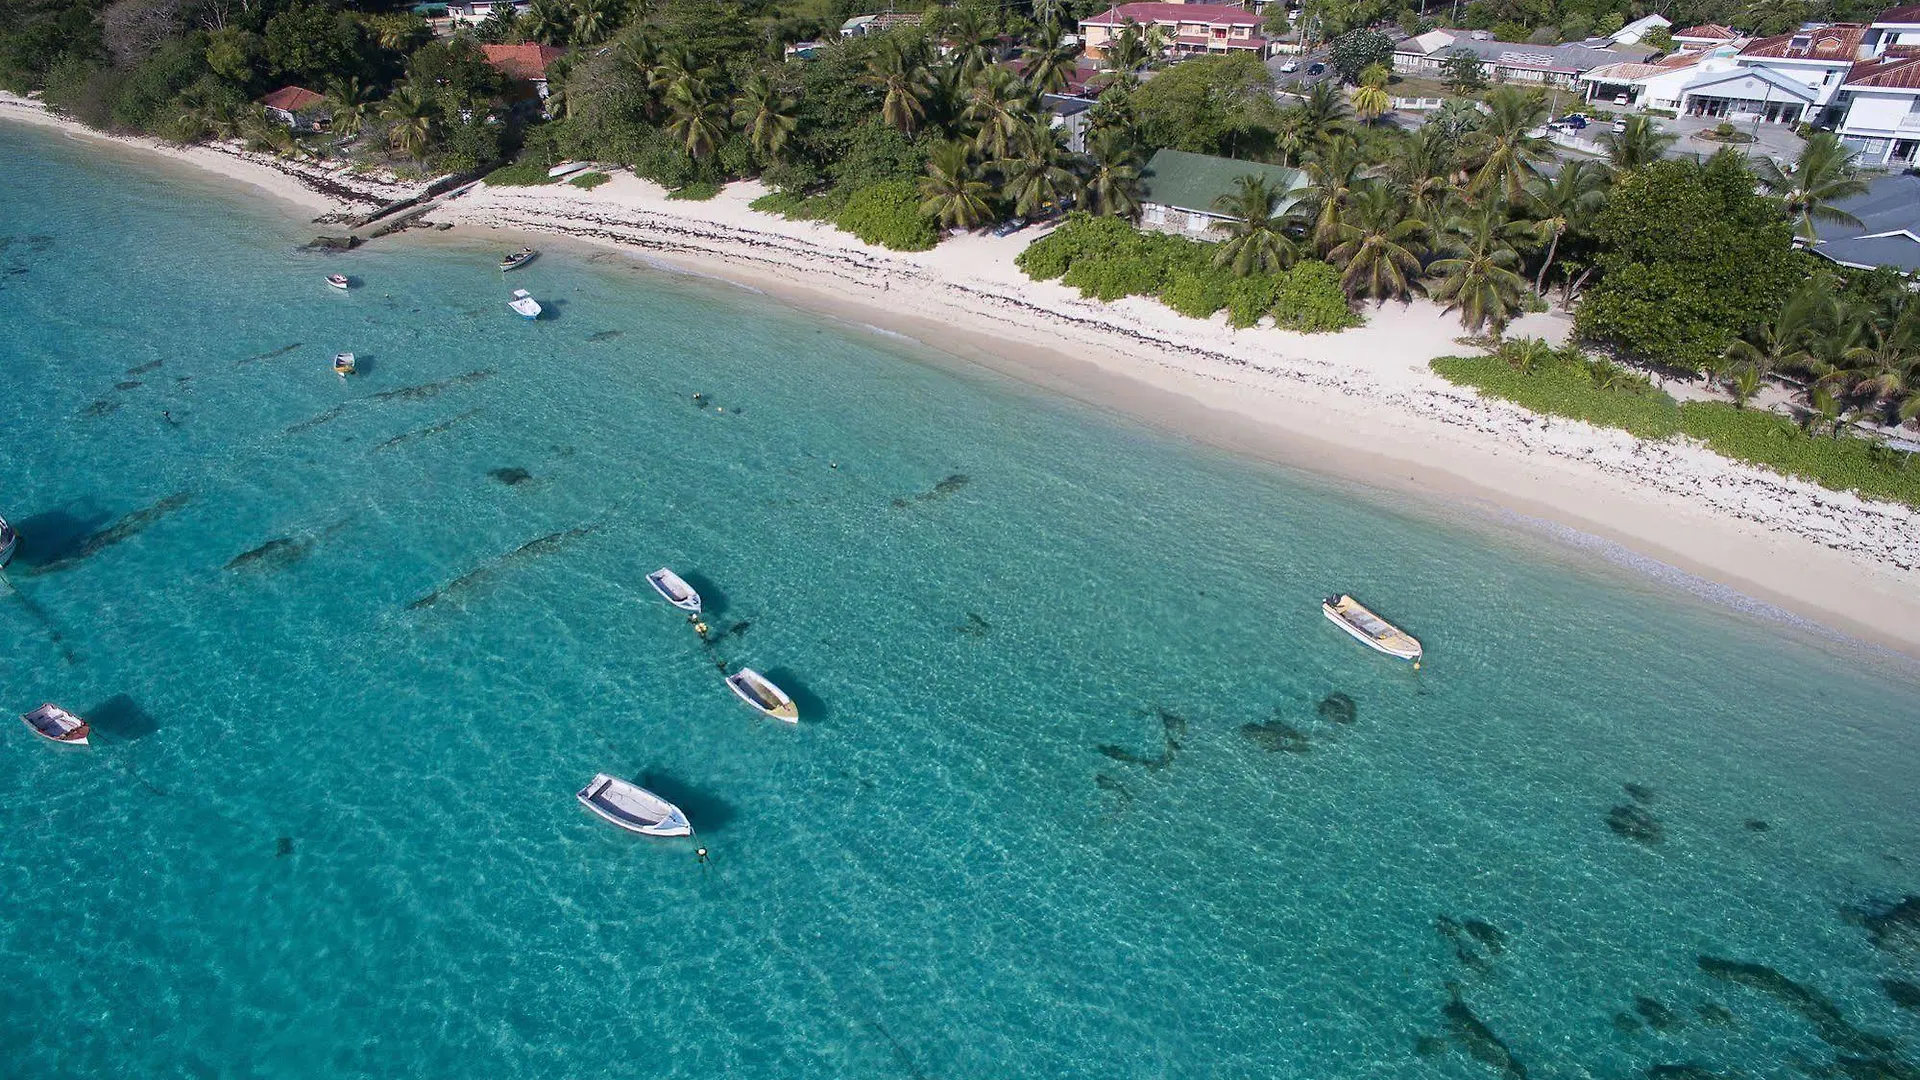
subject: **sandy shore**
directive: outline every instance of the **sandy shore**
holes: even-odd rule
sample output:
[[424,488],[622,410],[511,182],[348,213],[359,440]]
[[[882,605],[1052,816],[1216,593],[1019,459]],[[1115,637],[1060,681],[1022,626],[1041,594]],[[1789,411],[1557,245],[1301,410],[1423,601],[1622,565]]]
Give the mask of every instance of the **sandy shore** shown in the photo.
[[[1038,235],[1033,229],[1005,238],[961,235],[924,254],[884,252],[823,224],[786,221],[748,208],[761,187],[741,182],[706,203],[669,200],[661,188],[622,173],[601,187],[478,188],[430,215],[460,225],[453,237],[491,230],[560,234],[686,270],[733,280],[847,320],[898,331],[956,356],[1203,441],[1512,524],[1516,513],[1537,528],[1568,527],[1863,639],[1920,657],[1920,515],[1905,507],[1869,501],[1738,464],[1684,440],[1653,444],[1584,423],[1542,418],[1449,384],[1430,373],[1428,359],[1461,351],[1458,321],[1424,301],[1369,310],[1367,327],[1336,335],[1300,335],[1265,327],[1232,331],[1221,316],[1199,323],[1139,297],[1111,304],[1084,300],[1062,285],[1029,281],[1012,265],[1015,254]],[[306,209],[331,213],[413,193],[405,186],[365,187],[357,205],[323,186],[336,175],[226,148],[183,148],[114,138],[250,184]],[[17,98],[0,97],[0,118],[76,128]],[[1560,337],[1565,320],[1535,315],[1514,326],[1514,333]]]

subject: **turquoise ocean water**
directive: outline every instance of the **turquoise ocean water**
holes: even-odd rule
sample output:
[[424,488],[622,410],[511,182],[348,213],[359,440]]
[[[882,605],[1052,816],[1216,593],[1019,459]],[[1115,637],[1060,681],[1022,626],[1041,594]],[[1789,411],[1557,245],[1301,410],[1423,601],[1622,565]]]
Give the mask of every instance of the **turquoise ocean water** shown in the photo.
[[[0,594],[0,705],[10,714],[53,699],[96,719],[97,747],[68,752],[0,727],[0,1077],[1636,1077],[1661,1064],[1742,1076],[1914,1076],[1920,1015],[1896,1001],[1920,976],[1920,932],[1885,907],[1920,888],[1920,685],[1910,664],[1716,606],[1585,553],[1197,447],[731,287],[553,251],[518,275],[553,317],[514,319],[490,248],[394,242],[332,260],[294,251],[313,230],[245,197],[37,132],[0,126],[0,508],[26,535]],[[629,837],[586,815],[572,793],[599,770],[641,779],[686,807],[705,845]],[[1428,642],[1421,673],[1360,649],[1321,619],[1317,599],[1341,587],[1374,599]],[[752,716],[720,684],[717,664],[752,664],[796,690],[806,718],[796,729]],[[694,577],[715,607],[706,644],[641,581],[663,563]],[[359,352],[364,374],[344,383],[327,369],[334,350]],[[349,295],[321,283],[336,268],[363,280]]]

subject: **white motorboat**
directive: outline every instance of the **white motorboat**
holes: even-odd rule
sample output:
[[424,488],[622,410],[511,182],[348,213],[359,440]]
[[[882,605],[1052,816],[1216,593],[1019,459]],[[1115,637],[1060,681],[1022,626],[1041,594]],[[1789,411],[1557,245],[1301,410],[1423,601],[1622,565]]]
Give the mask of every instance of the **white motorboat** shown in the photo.
[[336,353],[333,359],[333,369],[335,373],[343,377],[354,373],[356,369],[356,361],[355,354],[351,352]]
[[660,595],[676,608],[697,614],[701,611],[702,601],[697,591],[670,569],[664,567],[646,576],[646,580]]
[[90,728],[85,720],[54,704],[46,703],[28,713],[22,714],[22,720],[37,734],[50,741],[64,745],[89,745]]
[[332,287],[339,290],[348,290],[351,285],[351,281],[346,275],[335,273],[327,276],[326,281]]
[[1417,669],[1424,653],[1420,642],[1346,594],[1327,597],[1323,604],[1323,612],[1328,619],[1371,648],[1388,655],[1413,661]]
[[562,162],[550,168],[547,173],[548,177],[556,180],[565,178],[592,168],[591,163],[568,162]]
[[744,668],[726,678],[727,685],[742,700],[757,711],[769,717],[789,723],[797,723],[799,718],[797,707],[790,697],[772,682],[752,669]]
[[533,320],[538,319],[543,309],[527,290],[521,289],[514,291],[508,305],[512,310],[526,319]]
[[624,829],[645,835],[660,837],[690,836],[692,829],[684,813],[670,802],[639,786],[606,774],[599,774],[577,794],[578,801],[600,817]]
[[15,552],[18,540],[18,534],[4,519],[0,517],[0,568],[4,568]]
[[535,249],[524,248],[506,256],[500,261],[499,267],[502,272],[518,269],[537,257],[538,253]]

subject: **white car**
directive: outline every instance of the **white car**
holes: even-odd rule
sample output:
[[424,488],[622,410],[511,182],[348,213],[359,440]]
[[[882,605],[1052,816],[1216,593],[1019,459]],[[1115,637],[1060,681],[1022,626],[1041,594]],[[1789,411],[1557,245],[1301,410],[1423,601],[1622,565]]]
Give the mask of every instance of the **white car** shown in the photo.
[[1280,73],[1285,74],[1292,74],[1298,70],[1298,63],[1293,60],[1288,60],[1279,69]]
[[1617,134],[1622,133],[1626,130],[1626,121],[1623,119],[1615,119],[1612,123],[1610,128],[1612,132]]

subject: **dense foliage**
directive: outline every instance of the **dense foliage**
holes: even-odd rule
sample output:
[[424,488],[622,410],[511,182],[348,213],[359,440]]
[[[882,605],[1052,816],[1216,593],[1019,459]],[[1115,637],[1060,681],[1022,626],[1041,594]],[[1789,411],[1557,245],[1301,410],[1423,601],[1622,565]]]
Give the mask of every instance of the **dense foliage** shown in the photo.
[[1689,402],[1681,407],[1682,430],[1718,453],[1838,490],[1854,491],[1866,497],[1898,501],[1920,508],[1920,469],[1911,464],[1912,455],[1864,438],[1816,436],[1786,417],[1770,412],[1741,408],[1718,402]]
[[1218,264],[1219,246],[1167,234],[1143,232],[1119,220],[1074,213],[1067,222],[1025,248],[1017,264],[1035,280],[1058,279],[1093,299],[1114,300],[1127,296],[1154,296],[1181,314],[1204,319],[1226,309],[1232,326],[1248,327],[1269,314],[1282,327],[1312,334],[1360,325],[1339,285],[1338,272],[1323,262],[1305,261],[1277,272],[1236,275]]
[[901,179],[876,184],[853,193],[835,220],[838,227],[857,236],[865,242],[903,251],[927,250],[935,246],[939,238],[932,222],[920,209],[920,198],[913,181]]
[[1582,420],[1600,426],[1621,428],[1641,437],[1663,439],[1680,430],[1680,409],[1670,396],[1649,386],[1646,381],[1582,356],[1577,349],[1555,350],[1537,341],[1510,343],[1496,355],[1442,357],[1431,361],[1431,368],[1451,382],[1476,388],[1485,395],[1510,401],[1534,412]]

